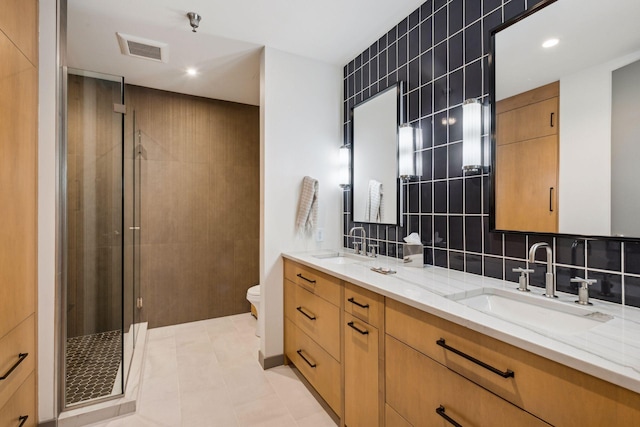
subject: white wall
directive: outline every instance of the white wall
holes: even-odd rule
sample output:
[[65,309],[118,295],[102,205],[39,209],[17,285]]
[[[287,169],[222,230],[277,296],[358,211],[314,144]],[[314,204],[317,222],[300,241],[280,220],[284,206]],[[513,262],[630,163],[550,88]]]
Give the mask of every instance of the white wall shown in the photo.
[[640,211],[640,197],[637,180],[638,160],[640,156],[640,126],[638,122],[638,113],[640,109],[640,60],[614,71],[612,78],[612,163],[611,230],[613,235],[640,236],[640,223],[637,216]]
[[560,81],[560,118],[559,215],[559,232],[568,234],[611,235],[611,71],[636,60],[640,57],[640,51],[571,75],[562,77]]
[[[338,170],[338,151],[342,143],[342,68],[266,47],[262,52],[260,117],[261,135],[261,213],[260,282],[262,286],[260,319],[264,327],[261,339],[261,353],[266,358],[281,355],[283,351],[283,291],[282,252],[341,247],[341,233],[342,191],[339,187]],[[319,180],[319,227],[324,229],[324,242],[316,242],[315,236],[296,236],[294,224],[302,180],[305,174]]]
[[56,7],[56,0],[39,0],[39,106],[38,147],[38,415],[41,422],[55,418],[55,295],[55,256],[56,204],[56,134],[57,130],[56,97],[56,54],[57,50]]

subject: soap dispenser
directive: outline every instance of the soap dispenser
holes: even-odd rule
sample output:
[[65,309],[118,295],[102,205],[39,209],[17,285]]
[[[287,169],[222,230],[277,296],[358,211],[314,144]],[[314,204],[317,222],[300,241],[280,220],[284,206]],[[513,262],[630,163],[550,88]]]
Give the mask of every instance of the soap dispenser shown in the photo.
[[524,292],[529,292],[528,286],[529,282],[528,278],[528,274],[534,272],[534,270],[532,269],[520,268],[521,267],[517,268],[513,268],[512,271],[520,273],[518,290]]

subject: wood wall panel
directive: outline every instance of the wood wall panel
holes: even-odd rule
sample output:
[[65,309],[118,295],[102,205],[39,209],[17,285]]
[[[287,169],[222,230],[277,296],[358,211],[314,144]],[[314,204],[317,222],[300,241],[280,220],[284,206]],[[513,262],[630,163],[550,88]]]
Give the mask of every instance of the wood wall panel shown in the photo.
[[257,107],[178,94],[128,85],[125,92],[128,111],[126,130],[130,133],[134,111],[147,157],[142,163],[142,273],[141,294],[145,303],[140,317],[152,327],[156,327],[240,313],[249,311],[249,304],[246,300],[246,290],[259,282],[259,113]]

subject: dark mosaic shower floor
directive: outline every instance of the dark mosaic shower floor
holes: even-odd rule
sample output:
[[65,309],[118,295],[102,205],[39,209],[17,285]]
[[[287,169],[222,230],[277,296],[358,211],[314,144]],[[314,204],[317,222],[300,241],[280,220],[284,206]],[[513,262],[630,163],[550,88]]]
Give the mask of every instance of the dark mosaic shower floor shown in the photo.
[[66,401],[67,405],[100,397],[111,395],[122,356],[122,331],[110,331],[90,335],[75,337],[67,339],[66,360]]

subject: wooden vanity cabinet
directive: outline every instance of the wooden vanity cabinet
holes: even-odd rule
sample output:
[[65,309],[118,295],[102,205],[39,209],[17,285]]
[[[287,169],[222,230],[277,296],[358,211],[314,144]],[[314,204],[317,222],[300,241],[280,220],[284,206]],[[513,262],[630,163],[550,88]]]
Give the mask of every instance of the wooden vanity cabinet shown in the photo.
[[284,265],[284,308],[285,362],[291,362],[318,392],[336,414],[342,417],[342,401],[341,332],[342,312],[341,305],[343,290],[342,282],[338,279],[302,265],[285,260]]
[[384,425],[384,414],[383,410],[384,392],[384,297],[380,295],[347,282],[345,283],[344,302],[344,395],[345,403],[344,424],[348,427],[367,427]]
[[[463,389],[478,387],[550,424],[558,426],[620,426],[633,425],[640,420],[640,396],[636,393],[518,348],[391,299],[387,299],[385,311],[386,329],[388,336],[407,346],[437,365],[422,362],[422,366],[441,366],[463,378],[467,382],[459,382],[458,395],[464,396]],[[409,389],[394,385],[396,378],[408,364],[391,352],[399,346],[392,346],[388,340],[386,351],[387,403],[411,423],[411,409],[399,407],[404,399],[415,399]],[[493,419],[484,417],[485,412],[477,412],[479,418],[473,423],[458,422],[464,425],[497,425]],[[494,368],[495,372],[479,365],[463,355],[476,359]],[[427,383],[422,386],[445,390],[446,385]],[[519,415],[515,413],[512,425],[520,425]]]
[[285,259],[284,299],[285,329],[285,361],[292,362],[341,419],[341,426],[353,427],[364,426],[369,427],[450,426],[452,421],[464,426],[625,426],[640,425],[640,394],[636,393],[426,312]]
[[386,341],[387,357],[387,402],[405,422],[417,427],[427,426],[449,425],[455,422],[463,426],[520,427],[548,426],[548,424],[477,385],[418,351],[388,335]]

